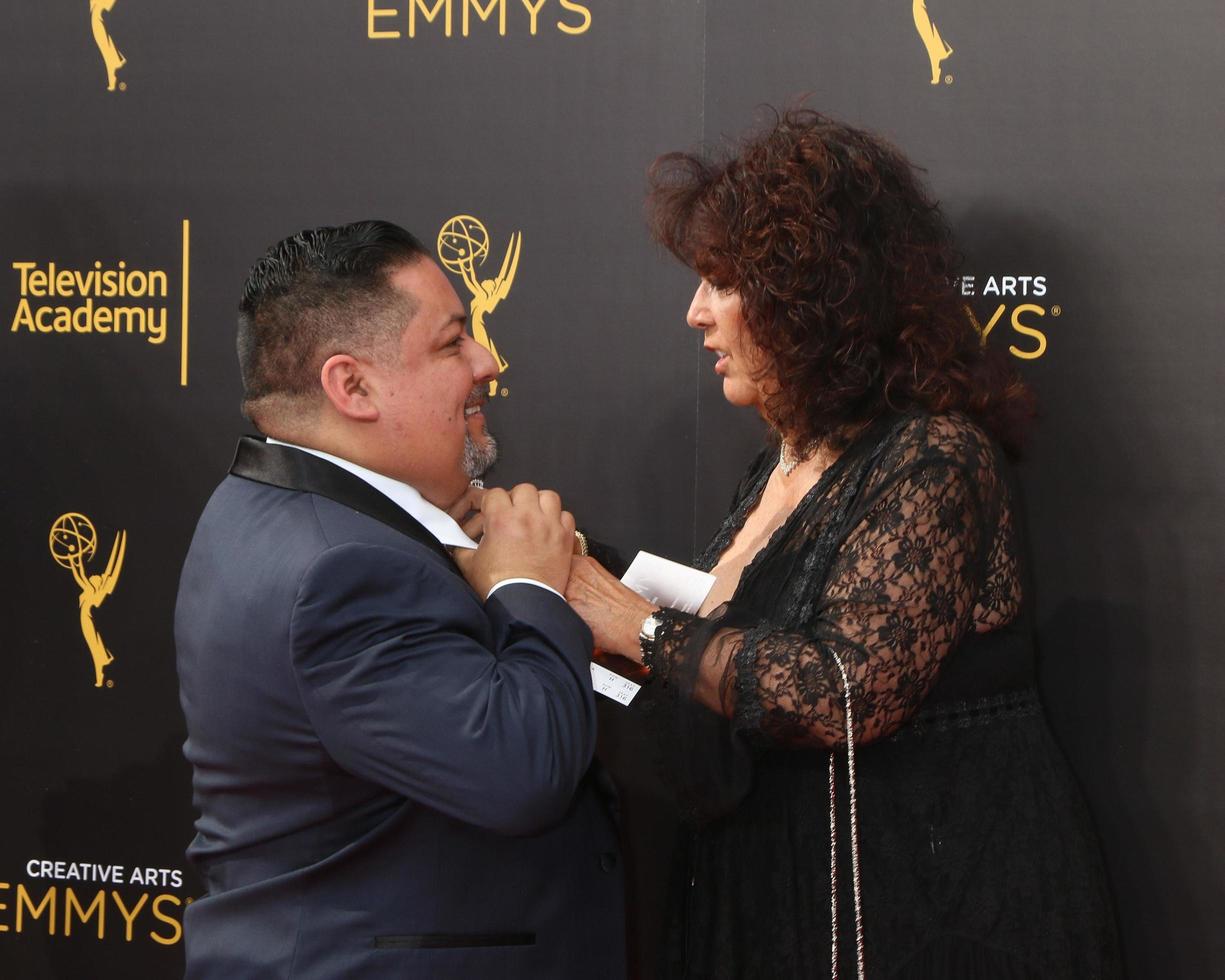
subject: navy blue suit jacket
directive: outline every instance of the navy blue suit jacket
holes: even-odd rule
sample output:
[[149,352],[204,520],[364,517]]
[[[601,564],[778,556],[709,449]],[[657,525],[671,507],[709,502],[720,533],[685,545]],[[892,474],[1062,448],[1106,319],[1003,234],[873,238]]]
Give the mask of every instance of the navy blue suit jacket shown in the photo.
[[243,439],[231,473],[215,492],[202,515],[182,573],[175,622],[180,688],[198,819],[190,852],[209,888],[185,913],[188,980],[379,978],[623,978],[622,884],[608,793],[591,764],[596,724],[589,669],[590,631],[561,598],[533,585],[508,585],[482,603],[432,536],[388,499],[339,467],[297,450]]

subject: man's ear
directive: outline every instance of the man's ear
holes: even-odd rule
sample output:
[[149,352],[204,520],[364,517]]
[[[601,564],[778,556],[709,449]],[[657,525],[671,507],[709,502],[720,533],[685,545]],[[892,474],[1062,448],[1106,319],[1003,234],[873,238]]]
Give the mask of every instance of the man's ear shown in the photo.
[[334,354],[326,360],[321,369],[320,382],[328,401],[343,416],[354,421],[378,421],[379,412],[371,393],[370,379],[367,374],[368,365],[348,354]]

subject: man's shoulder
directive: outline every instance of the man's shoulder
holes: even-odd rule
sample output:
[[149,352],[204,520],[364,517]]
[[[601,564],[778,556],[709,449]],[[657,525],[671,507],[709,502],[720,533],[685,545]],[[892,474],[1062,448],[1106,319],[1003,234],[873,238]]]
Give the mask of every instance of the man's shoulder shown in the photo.
[[206,506],[196,536],[223,537],[239,550],[264,554],[270,559],[284,560],[292,555],[308,561],[324,552],[351,545],[363,545],[401,552],[407,558],[445,567],[445,561],[425,545],[378,519],[319,493],[282,488],[230,474],[220,483]]

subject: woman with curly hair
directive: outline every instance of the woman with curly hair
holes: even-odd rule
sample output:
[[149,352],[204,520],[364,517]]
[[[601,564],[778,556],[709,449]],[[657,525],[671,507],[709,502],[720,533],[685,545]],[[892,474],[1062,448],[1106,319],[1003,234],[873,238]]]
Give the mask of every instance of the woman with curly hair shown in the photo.
[[686,317],[713,355],[727,401],[758,411],[772,428],[773,441],[750,465],[723,524],[698,560],[717,580],[699,615],[654,608],[589,559],[577,559],[567,596],[592,627],[599,648],[645,665],[651,677],[640,697],[663,773],[686,817],[665,960],[667,977],[788,979],[840,974],[895,978],[1095,978],[1120,974],[1112,909],[1089,817],[1038,703],[1023,533],[1009,463],[1033,414],[1031,395],[1002,358],[986,350],[956,297],[954,248],[945,222],[903,156],[876,136],[797,109],[720,162],[676,153],[655,162],[649,206],[655,237],[702,277]]

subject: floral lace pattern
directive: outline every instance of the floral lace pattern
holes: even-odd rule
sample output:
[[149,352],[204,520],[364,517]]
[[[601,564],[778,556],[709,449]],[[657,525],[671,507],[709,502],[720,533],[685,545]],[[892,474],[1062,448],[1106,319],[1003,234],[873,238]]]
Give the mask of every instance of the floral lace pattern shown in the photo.
[[[911,980],[993,977],[1079,980],[1120,975],[1117,935],[1090,820],[1033,692],[1033,660],[1022,548],[1007,470],[998,448],[967,418],[910,416],[879,421],[834,463],[745,569],[732,598],[707,618],[665,611],[648,664],[654,676],[634,704],[652,739],[661,780],[686,821],[662,976],[786,980],[828,975],[856,962],[848,814],[844,803],[837,811],[837,880],[831,876],[830,759],[834,759],[837,800],[848,800],[841,660],[851,688],[862,851],[863,923],[867,976]],[[751,467],[722,526],[697,563],[712,569],[760,499],[778,453],[766,450]]]
[[[904,418],[846,453],[825,474],[747,568],[732,600],[705,620],[668,612],[651,664],[656,673],[746,729],[784,746],[836,746],[846,741],[841,678],[832,657],[837,655],[849,670],[859,743],[887,736],[912,716],[925,698],[943,660],[969,630],[988,631],[1009,623],[1021,606],[1015,537],[996,448],[964,417]],[[714,565],[759,500],[771,467],[759,463],[734,509],[697,564],[708,569]]]

